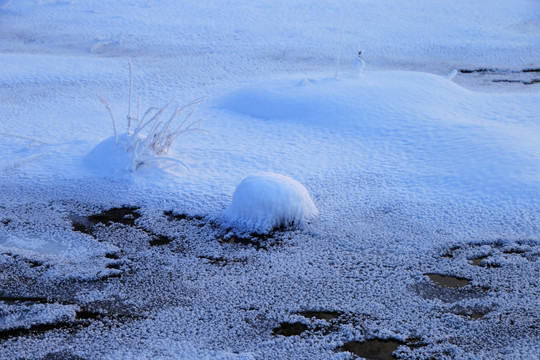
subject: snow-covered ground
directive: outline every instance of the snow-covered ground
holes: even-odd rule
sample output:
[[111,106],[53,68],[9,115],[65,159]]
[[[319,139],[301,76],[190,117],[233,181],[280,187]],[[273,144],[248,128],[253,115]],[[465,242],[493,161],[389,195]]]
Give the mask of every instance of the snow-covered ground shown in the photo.
[[[278,1],[83,1],[22,0],[0,3],[0,358],[51,359],[349,359],[350,341],[393,340],[398,344],[395,359],[540,359],[540,109],[540,4],[533,0],[499,1]],[[191,169],[152,162],[130,173],[118,153],[103,151],[103,141],[114,135],[109,114],[96,94],[108,99],[120,130],[126,129],[130,88],[129,58],[133,64],[133,109],[165,106],[173,97],[180,106],[205,96],[192,118],[206,131],[184,133],[166,155],[186,163]],[[304,185],[320,213],[297,228],[249,236],[232,230],[225,214],[237,185],[246,177],[261,172],[281,173]],[[440,286],[434,274],[456,276],[461,288]],[[307,316],[305,311],[327,311],[331,320]],[[358,50],[367,66],[359,69]]]

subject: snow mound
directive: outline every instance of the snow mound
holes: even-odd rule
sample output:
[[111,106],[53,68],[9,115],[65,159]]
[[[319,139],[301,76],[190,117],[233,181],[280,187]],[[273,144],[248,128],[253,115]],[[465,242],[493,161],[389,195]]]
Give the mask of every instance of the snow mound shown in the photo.
[[176,164],[188,169],[186,164],[175,158],[152,154],[145,148],[144,143],[147,139],[142,135],[123,133],[118,136],[118,141],[114,135],[100,142],[86,157],[85,162],[93,171],[105,176],[116,175],[120,175],[133,173],[143,167],[150,167],[154,172],[160,169],[164,169],[168,166]]
[[278,227],[292,225],[301,223],[305,220],[316,215],[318,211],[305,187],[294,179],[275,173],[264,172],[246,177],[238,186],[234,192],[232,202],[225,214],[226,219],[243,230],[261,232],[266,232]]
[[136,156],[131,148],[132,139],[130,135],[125,133],[118,136],[118,143],[116,140],[115,136],[109,137],[97,145],[87,156],[85,160],[88,165],[96,171],[107,174],[112,174],[132,171],[136,165],[134,156]]

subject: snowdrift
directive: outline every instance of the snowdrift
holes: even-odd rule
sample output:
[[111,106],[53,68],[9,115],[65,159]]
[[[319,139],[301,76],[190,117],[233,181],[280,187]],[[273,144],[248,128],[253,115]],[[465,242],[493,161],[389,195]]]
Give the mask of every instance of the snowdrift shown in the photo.
[[[242,115],[245,122],[251,119],[277,124],[294,124],[328,133],[329,139],[335,133],[351,142],[343,145],[344,149],[356,149],[357,153],[368,154],[373,161],[362,164],[364,169],[400,179],[400,183],[423,187],[429,186],[457,190],[494,192],[529,196],[538,193],[540,178],[540,147],[536,146],[540,134],[540,125],[522,113],[521,109],[540,108],[540,102],[525,94],[489,94],[470,91],[441,76],[418,72],[369,72],[344,78],[288,78],[260,82],[234,91],[221,98],[218,106],[226,111]],[[508,121],[519,117],[520,121]]]

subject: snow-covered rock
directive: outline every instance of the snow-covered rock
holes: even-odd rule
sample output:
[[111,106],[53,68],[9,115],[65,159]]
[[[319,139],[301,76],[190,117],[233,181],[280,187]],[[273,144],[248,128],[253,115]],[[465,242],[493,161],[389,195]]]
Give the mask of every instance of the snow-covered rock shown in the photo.
[[275,173],[264,172],[246,177],[237,187],[233,195],[232,203],[226,211],[225,218],[234,225],[248,231],[266,232],[281,226],[288,226],[301,223],[305,220],[316,215],[318,211],[305,187],[294,179]]

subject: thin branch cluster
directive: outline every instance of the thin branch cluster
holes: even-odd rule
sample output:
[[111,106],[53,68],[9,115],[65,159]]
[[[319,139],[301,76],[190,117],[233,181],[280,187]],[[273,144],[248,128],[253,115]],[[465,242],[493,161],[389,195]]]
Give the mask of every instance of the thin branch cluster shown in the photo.
[[[184,133],[203,130],[199,127],[201,120],[195,121],[190,121],[197,110],[197,106],[204,102],[207,98],[200,98],[189,103],[183,106],[177,105],[169,118],[163,117],[163,113],[168,109],[175,100],[174,98],[160,108],[152,107],[148,108],[141,117],[141,112],[140,97],[137,101],[137,116],[132,115],[133,74],[131,61],[129,61],[130,69],[130,85],[127,120],[127,144],[124,145],[126,152],[131,153],[133,161],[131,168],[135,170],[148,162],[164,160],[177,163],[189,169],[185,163],[175,158],[165,157],[173,143]],[[119,137],[115,118],[108,102],[103,96],[97,95],[110,114],[114,132],[116,144],[119,145]]]

